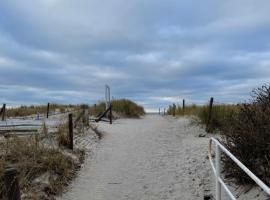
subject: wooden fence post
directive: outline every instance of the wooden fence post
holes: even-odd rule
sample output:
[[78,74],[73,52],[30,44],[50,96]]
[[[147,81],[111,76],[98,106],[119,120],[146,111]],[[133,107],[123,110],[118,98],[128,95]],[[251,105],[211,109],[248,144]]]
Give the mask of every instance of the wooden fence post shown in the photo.
[[69,117],[69,123],[68,121],[69,125],[69,147],[72,151],[73,149],[73,122],[72,115],[70,112]]
[[212,116],[212,111],[214,98],[212,97],[210,98],[209,109],[208,116],[206,130],[208,133],[210,131],[209,127]]
[[5,119],[6,111],[6,104],[3,104],[2,111],[2,121],[6,120]]
[[185,99],[183,99],[183,107],[182,105],[183,112],[183,116],[185,113]]
[[176,112],[176,106],[177,105],[173,104],[173,116],[175,116]]
[[21,200],[19,185],[17,175],[17,170],[14,168],[9,168],[11,167],[7,168],[6,168],[4,172],[4,178],[7,194],[7,196],[8,200]]
[[110,104],[110,109],[109,113],[110,111],[109,116],[110,120],[110,124],[112,124],[112,104]]
[[84,118],[85,122],[85,125],[88,126],[89,126],[89,111],[87,106],[84,112],[84,116],[85,120]]
[[166,110],[164,107],[164,115],[166,115],[165,109]]
[[47,106],[47,119],[49,116],[49,111],[50,103],[48,103]]

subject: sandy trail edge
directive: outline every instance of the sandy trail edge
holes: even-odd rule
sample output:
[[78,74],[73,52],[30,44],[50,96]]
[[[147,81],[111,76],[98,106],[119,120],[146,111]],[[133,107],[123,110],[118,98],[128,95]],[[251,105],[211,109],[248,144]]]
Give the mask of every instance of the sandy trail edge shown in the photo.
[[[209,138],[200,138],[198,135],[205,132],[197,126],[190,124],[190,119],[155,116],[147,116],[142,119],[124,119],[116,121],[114,125],[100,124],[98,128],[105,132],[105,136],[94,155],[88,158],[79,176],[69,188],[69,191],[59,198],[59,200],[104,200],[127,199],[137,200],[156,199],[202,200],[205,194],[214,194],[214,184],[213,177],[209,162],[206,157]],[[240,199],[265,199],[258,189],[255,188],[247,194],[243,195]],[[224,194],[222,199],[228,199]]]

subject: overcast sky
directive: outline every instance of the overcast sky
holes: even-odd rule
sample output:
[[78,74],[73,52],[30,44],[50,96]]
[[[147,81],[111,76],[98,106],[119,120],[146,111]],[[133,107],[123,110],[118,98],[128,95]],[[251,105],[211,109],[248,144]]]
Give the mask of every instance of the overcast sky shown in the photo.
[[104,84],[110,84],[112,95],[116,98],[129,98],[150,109],[166,106],[172,102],[177,102],[184,98],[190,103],[204,103],[213,95],[217,101],[226,103],[241,102],[249,98],[251,90],[264,84],[268,84],[270,80],[270,0],[257,1],[251,0],[206,0],[202,1],[194,0],[41,0],[0,0],[0,103],[17,104],[44,103],[48,102],[69,103],[93,103],[104,98]]

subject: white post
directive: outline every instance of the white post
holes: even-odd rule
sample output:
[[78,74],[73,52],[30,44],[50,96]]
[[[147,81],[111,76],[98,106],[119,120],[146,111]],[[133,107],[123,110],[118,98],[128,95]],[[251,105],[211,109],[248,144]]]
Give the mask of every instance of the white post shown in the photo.
[[220,172],[220,149],[217,143],[216,145],[216,150],[215,154],[216,153],[215,157],[216,173],[216,200],[221,200],[221,183],[219,182]]

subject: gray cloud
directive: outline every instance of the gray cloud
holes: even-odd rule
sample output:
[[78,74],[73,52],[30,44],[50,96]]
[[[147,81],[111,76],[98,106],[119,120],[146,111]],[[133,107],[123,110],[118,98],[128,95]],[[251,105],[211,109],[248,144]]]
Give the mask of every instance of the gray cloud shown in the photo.
[[154,0],[137,0],[127,1],[121,0],[97,1],[77,0],[37,0],[33,1],[5,0],[0,2],[0,102],[23,103],[43,103],[50,101],[68,103],[94,102],[103,98],[105,83],[110,84],[114,98],[130,98],[142,104],[150,110],[160,106],[164,107],[183,98],[192,103],[205,103],[212,95],[220,102],[238,102],[247,99],[251,90],[265,83],[269,83],[270,71],[270,43],[269,39],[270,27],[269,1],[263,0],[255,3],[251,0],[229,1],[218,2],[213,0],[202,1]]

